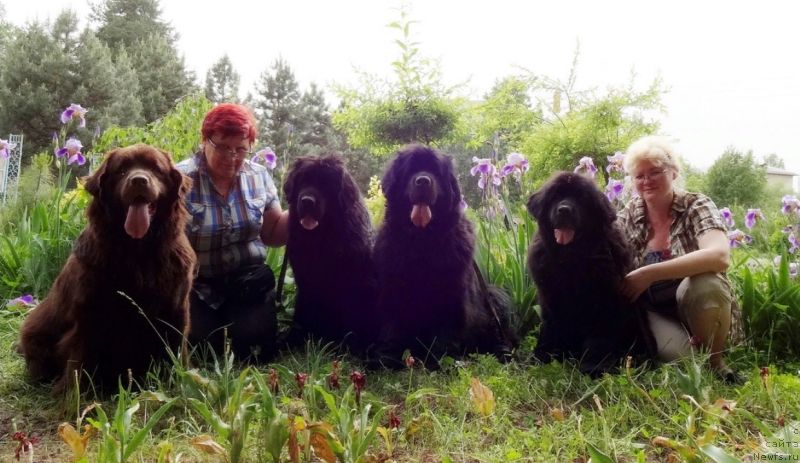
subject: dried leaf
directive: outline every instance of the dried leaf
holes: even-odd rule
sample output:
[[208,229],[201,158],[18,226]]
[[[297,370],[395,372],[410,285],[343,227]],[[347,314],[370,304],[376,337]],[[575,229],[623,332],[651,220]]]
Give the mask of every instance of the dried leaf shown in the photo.
[[80,436],[75,429],[68,423],[62,423],[59,427],[57,432],[62,441],[66,443],[71,449],[73,453],[73,462],[77,462],[84,458],[88,444],[88,440],[94,435],[95,428],[88,424],[84,426],[85,432]]
[[565,416],[562,409],[560,408],[552,408],[550,412],[551,417],[552,417],[557,421],[563,421],[565,420]]
[[297,438],[297,431],[296,426],[290,426],[290,434],[288,442],[288,448],[290,459],[293,463],[300,463],[300,451],[299,444]]
[[310,444],[312,447],[316,456],[328,463],[336,463],[337,459],[330,447],[327,440],[323,434],[319,433],[314,433],[311,437]]
[[493,413],[495,406],[495,400],[492,392],[488,387],[484,385],[476,378],[472,378],[471,381],[470,394],[477,410],[483,417],[486,417]]
[[657,436],[652,439],[651,443],[655,446],[667,447],[668,448],[675,449],[676,447],[675,443],[668,438],[660,436]]
[[195,448],[201,450],[207,454],[218,455],[222,455],[228,458],[228,454],[226,450],[210,436],[206,435],[202,435],[190,439],[188,443]]

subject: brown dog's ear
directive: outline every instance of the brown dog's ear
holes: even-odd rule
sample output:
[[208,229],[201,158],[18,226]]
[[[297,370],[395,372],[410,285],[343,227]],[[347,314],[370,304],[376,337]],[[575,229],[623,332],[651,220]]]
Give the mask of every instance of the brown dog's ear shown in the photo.
[[100,198],[102,191],[102,184],[107,168],[108,163],[111,157],[117,153],[119,149],[114,149],[104,155],[103,161],[98,169],[91,175],[83,178],[84,182],[84,189],[95,198]]
[[192,179],[185,175],[173,166],[170,171],[170,177],[172,182],[171,193],[174,198],[185,198],[191,189],[192,183]]
[[541,212],[542,206],[542,194],[541,190],[530,195],[526,205],[528,211],[532,216],[538,223]]

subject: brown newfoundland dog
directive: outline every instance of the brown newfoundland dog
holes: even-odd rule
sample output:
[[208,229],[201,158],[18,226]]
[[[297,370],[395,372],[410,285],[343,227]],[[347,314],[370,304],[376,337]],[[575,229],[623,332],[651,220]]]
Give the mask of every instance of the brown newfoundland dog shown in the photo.
[[484,292],[476,276],[473,259],[475,240],[472,226],[460,210],[461,192],[454,172],[451,158],[426,147],[412,146],[398,153],[388,167],[381,184],[386,200],[385,218],[377,237],[374,253],[380,284],[379,309],[384,320],[378,348],[370,357],[369,367],[376,368],[381,364],[390,367],[400,367],[403,350],[410,349],[412,355],[425,361],[427,367],[437,368],[439,359],[445,355],[455,356],[470,352],[492,353],[504,361],[511,351],[513,336],[509,328],[508,316],[511,305],[509,297],[498,288],[490,286]]
[[616,211],[594,182],[581,174],[562,172],[556,174],[528,199],[527,209],[540,225],[529,249],[528,266],[538,290],[543,319],[534,355],[539,361],[548,362],[552,359],[579,358],[581,372],[596,377],[618,365],[620,359],[630,353],[645,354],[654,352],[654,342],[644,315],[620,294],[620,284],[625,276],[632,268],[632,253],[621,231],[615,224]]
[[310,335],[326,341],[342,342],[359,353],[372,343],[377,334],[376,308],[377,296],[377,278],[371,252],[374,230],[369,213],[357,186],[340,157],[332,154],[321,157],[301,157],[293,163],[283,188],[289,207],[289,235],[286,250],[286,255],[292,268],[297,289],[292,340]]
[[24,355],[30,376],[38,381],[60,378],[53,393],[62,392],[73,380],[74,370],[84,370],[93,377],[94,384],[111,391],[115,389],[119,377],[127,378],[127,370],[140,377],[148,370],[152,360],[166,358],[168,348],[177,353],[189,320],[189,295],[196,257],[184,233],[188,215],[182,198],[188,191],[192,182],[176,170],[168,153],[140,144],[110,151],[98,170],[86,180],[85,188],[94,198],[87,209],[88,224],[75,243],[73,251],[46,298],[25,320],[20,333],[20,351]]

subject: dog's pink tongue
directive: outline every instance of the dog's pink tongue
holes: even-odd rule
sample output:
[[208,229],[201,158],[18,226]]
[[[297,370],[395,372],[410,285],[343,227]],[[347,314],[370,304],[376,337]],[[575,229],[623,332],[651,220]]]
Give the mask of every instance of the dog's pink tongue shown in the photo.
[[318,223],[314,218],[309,215],[307,215],[301,219],[301,225],[308,230],[312,230],[317,227]]
[[411,215],[411,219],[414,225],[418,227],[426,227],[432,219],[432,215],[429,205],[422,203],[420,203],[413,206]]
[[150,217],[147,203],[137,203],[129,206],[125,224],[125,231],[132,237],[136,239],[141,239],[148,231],[150,223]]
[[558,244],[564,245],[569,244],[572,240],[574,236],[574,230],[570,229],[555,229],[555,237]]

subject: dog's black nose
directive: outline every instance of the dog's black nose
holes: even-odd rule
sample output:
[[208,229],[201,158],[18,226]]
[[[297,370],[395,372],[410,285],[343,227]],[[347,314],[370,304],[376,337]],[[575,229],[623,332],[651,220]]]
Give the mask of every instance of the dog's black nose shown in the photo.
[[415,184],[418,186],[430,186],[432,182],[431,181],[430,177],[429,177],[425,175],[419,175],[415,180]]
[[567,214],[571,212],[571,210],[570,206],[562,204],[563,205],[559,205],[557,209],[557,213],[560,215]]
[[130,178],[130,180],[131,184],[135,186],[144,186],[148,185],[149,181],[146,175],[141,174],[137,174]]
[[314,198],[310,196],[302,196],[300,200],[301,205],[308,208],[312,208],[314,207],[316,202]]

